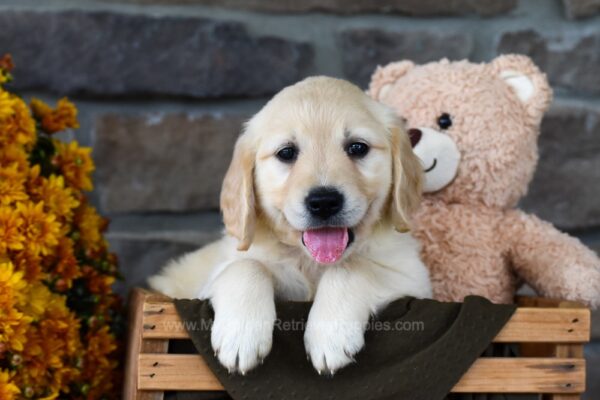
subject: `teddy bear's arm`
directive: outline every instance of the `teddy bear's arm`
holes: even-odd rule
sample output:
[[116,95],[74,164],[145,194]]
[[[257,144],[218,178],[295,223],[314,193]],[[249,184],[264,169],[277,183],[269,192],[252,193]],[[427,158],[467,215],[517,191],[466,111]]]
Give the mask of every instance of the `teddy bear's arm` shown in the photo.
[[508,248],[510,260],[516,274],[522,278],[542,296],[565,299],[582,302],[595,308],[600,305],[600,260],[594,252],[585,246],[577,239],[559,231],[550,224],[532,215],[526,214],[517,210],[507,212],[506,218],[500,228]]

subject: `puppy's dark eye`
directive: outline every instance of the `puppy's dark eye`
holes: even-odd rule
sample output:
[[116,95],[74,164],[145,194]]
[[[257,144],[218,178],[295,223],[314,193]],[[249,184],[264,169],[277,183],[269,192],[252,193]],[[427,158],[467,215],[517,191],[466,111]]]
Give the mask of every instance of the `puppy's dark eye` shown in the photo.
[[281,148],[276,154],[277,158],[281,161],[285,163],[290,163],[296,160],[298,153],[298,149],[294,146],[288,146]]
[[366,144],[361,142],[353,142],[355,143],[351,143],[347,146],[346,151],[349,156],[353,158],[361,158],[365,156],[368,152],[370,147]]
[[451,116],[447,113],[443,113],[443,114],[439,116],[437,121],[438,125],[442,130],[446,130],[452,126],[452,121]]

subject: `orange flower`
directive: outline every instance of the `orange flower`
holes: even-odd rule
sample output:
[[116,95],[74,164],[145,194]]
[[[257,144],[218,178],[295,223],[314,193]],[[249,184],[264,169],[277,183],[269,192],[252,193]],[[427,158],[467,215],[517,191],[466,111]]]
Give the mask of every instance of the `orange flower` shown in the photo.
[[31,248],[29,246],[25,246],[25,248],[18,251],[14,252],[13,261],[17,270],[23,271],[25,278],[28,282],[33,282],[38,279],[42,278],[44,276],[41,263],[42,263],[42,257],[37,253],[33,253]]
[[23,368],[27,370],[28,374],[17,377],[21,387],[29,386],[36,397],[47,396],[57,396],[60,392],[68,393],[70,384],[80,375],[75,361],[83,352],[79,332],[80,324],[76,317],[66,306],[64,296],[51,293],[45,287],[41,286],[34,294],[38,296],[46,303],[38,324],[32,325],[27,334],[27,345],[22,351],[23,363]]
[[17,395],[19,395],[20,391],[18,387],[14,384],[12,380],[14,373],[10,373],[4,370],[0,370],[0,399],[7,400],[12,400],[17,399]]
[[66,237],[64,237],[59,240],[59,244],[56,250],[56,259],[52,261],[53,267],[53,272],[58,279],[56,283],[56,289],[60,291],[64,291],[72,286],[72,281],[80,276],[81,274],[78,263],[73,251],[73,244],[72,240]]
[[54,144],[57,152],[53,162],[59,168],[67,183],[76,189],[89,191],[93,189],[91,178],[91,174],[95,168],[91,156],[91,148],[87,147],[80,147],[75,140],[67,144],[54,140]]
[[34,115],[40,122],[41,127],[46,133],[51,134],[70,128],[76,129],[80,126],[77,120],[77,110],[74,104],[66,98],[63,98],[59,100],[55,109],[53,109],[41,100],[35,98],[31,100],[30,106]]
[[14,67],[14,62],[13,64],[12,58],[10,54],[5,54],[4,56],[0,57],[0,84],[2,84],[12,79],[12,77],[10,73]]
[[96,271],[90,266],[85,266],[83,269],[83,273],[86,279],[88,288],[90,293],[102,295],[102,294],[109,293],[111,287],[115,281],[115,277],[107,275],[101,274]]
[[14,67],[14,63],[10,54],[4,54],[0,59],[0,70],[2,70],[8,72],[12,71]]
[[56,217],[51,214],[45,213],[43,209],[45,203],[41,202],[35,204],[31,201],[26,203],[17,203],[17,212],[24,222],[21,226],[21,231],[26,239],[27,245],[33,254],[39,254],[46,255],[50,253],[51,249],[58,244],[58,237],[60,233],[60,224],[56,221]]
[[111,389],[114,377],[112,371],[116,366],[116,361],[111,357],[117,348],[116,342],[114,337],[110,332],[106,325],[95,332],[88,334],[84,365],[84,378],[90,382],[90,398],[97,398]]

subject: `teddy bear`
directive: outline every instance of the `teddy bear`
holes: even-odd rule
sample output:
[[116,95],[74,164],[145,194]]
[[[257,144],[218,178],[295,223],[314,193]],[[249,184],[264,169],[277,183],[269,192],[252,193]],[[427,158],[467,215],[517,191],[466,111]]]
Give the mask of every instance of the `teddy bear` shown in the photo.
[[430,270],[435,298],[442,301],[462,301],[466,295],[479,295],[498,303],[511,303],[520,284],[526,282],[541,296],[579,301],[595,308],[600,304],[600,261],[594,252],[584,246],[579,240],[559,231],[550,224],[516,208],[518,202],[526,193],[538,160],[537,140],[542,118],[552,99],[552,91],[545,76],[528,57],[517,55],[502,55],[487,63],[478,64],[465,61],[450,62],[446,59],[421,65],[408,61],[395,62],[378,68],[372,77],[368,91],[372,97],[394,109],[406,122],[413,149],[422,161],[425,175],[423,203],[413,216],[412,232],[421,242],[423,260]]

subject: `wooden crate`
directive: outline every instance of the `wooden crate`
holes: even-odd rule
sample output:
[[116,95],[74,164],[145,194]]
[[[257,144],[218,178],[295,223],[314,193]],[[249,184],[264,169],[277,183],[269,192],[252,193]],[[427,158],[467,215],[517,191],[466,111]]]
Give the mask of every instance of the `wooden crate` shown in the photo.
[[[578,399],[585,390],[585,360],[583,356],[583,344],[590,339],[590,310],[576,303],[536,298],[517,298],[519,307],[505,326],[492,342],[497,343],[520,343],[522,356],[513,358],[482,357],[474,363],[451,391],[458,393],[538,393],[545,399]],[[220,383],[200,357],[196,354],[168,354],[169,339],[188,339],[172,302],[168,297],[141,289],[133,289],[129,306],[129,338],[127,354],[124,399],[163,400],[164,391],[176,390],[195,391],[224,390]]]

